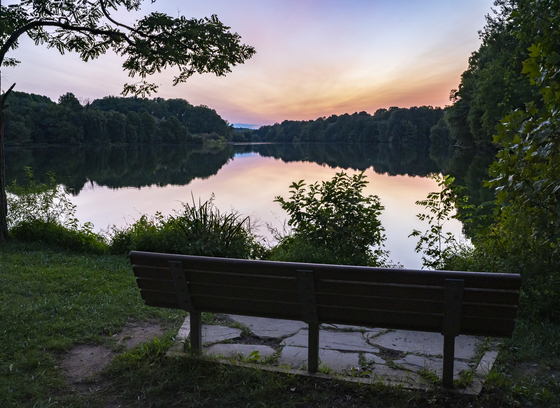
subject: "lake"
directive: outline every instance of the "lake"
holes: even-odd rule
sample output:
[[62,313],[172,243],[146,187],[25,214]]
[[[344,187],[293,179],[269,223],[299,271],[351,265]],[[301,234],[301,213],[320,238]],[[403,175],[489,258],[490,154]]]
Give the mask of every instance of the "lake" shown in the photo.
[[[439,190],[436,182],[426,176],[431,173],[441,171],[423,148],[395,148],[389,145],[364,145],[304,144],[298,145],[241,145],[210,149],[181,146],[149,146],[139,147],[6,149],[7,181],[17,178],[22,181],[25,167],[31,167],[38,180],[49,171],[55,172],[57,181],[63,184],[72,195],[72,200],[77,206],[77,216],[81,223],[92,222],[96,231],[108,230],[112,224],[121,227],[133,222],[143,214],[154,215],[157,211],[166,215],[180,209],[182,202],[205,201],[213,196],[217,207],[222,211],[234,210],[249,216],[259,224],[258,233],[272,241],[267,225],[282,230],[287,215],[274,200],[277,195],[288,198],[290,183],[304,179],[307,183],[329,180],[338,172],[344,171],[350,174],[364,171],[369,182],[364,193],[378,195],[385,209],[380,217],[387,237],[385,245],[391,260],[408,268],[421,268],[421,255],[414,252],[416,240],[408,237],[413,229],[426,230],[428,225],[419,221],[416,216],[423,209],[414,202],[424,199],[428,193]],[[445,227],[457,236],[461,236],[461,223],[451,220]]]

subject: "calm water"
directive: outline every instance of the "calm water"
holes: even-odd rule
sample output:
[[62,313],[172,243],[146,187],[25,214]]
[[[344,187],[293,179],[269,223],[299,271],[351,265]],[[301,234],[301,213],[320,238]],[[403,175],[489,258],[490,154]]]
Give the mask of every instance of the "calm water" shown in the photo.
[[[378,195],[385,209],[380,217],[387,235],[386,247],[390,252],[390,259],[409,268],[421,268],[421,255],[414,253],[415,240],[407,236],[415,229],[426,230],[427,226],[417,220],[416,216],[422,209],[414,202],[425,198],[428,193],[438,189],[437,184],[425,175],[439,170],[424,151],[395,149],[385,145],[373,146],[307,145],[259,145],[255,146],[229,146],[224,149],[205,150],[174,146],[164,146],[141,148],[71,149],[7,150],[7,178],[22,178],[24,166],[31,167],[37,176],[53,171],[58,179],[72,194],[80,222],[93,222],[97,231],[106,230],[113,225],[120,227],[133,222],[143,214],[170,214],[181,208],[181,203],[208,199],[214,194],[216,206],[222,211],[235,210],[258,221],[260,234],[272,241],[266,223],[281,230],[287,215],[273,199],[277,196],[289,197],[289,184],[303,179],[309,182],[330,180],[336,172],[345,171],[351,174],[364,170],[369,183],[364,193]],[[455,221],[445,226],[450,231],[460,236],[461,225]]]

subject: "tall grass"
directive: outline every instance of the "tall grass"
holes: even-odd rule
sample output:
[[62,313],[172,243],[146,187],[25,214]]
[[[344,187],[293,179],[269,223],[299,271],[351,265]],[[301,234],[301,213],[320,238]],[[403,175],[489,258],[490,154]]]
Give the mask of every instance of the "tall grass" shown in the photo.
[[222,213],[215,207],[212,196],[209,200],[197,204],[193,198],[192,204],[184,203],[182,210],[173,215],[166,217],[159,213],[152,217],[144,215],[134,223],[122,229],[115,229],[110,247],[111,252],[117,254],[135,250],[219,257],[242,258],[261,258],[266,256],[266,249],[253,230],[253,226],[249,217],[244,217],[234,211],[227,213]]

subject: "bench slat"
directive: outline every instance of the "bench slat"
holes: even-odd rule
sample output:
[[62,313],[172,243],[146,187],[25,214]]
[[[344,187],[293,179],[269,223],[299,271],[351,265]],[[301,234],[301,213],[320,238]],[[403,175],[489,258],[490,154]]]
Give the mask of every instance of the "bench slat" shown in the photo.
[[510,337],[515,327],[515,319],[494,319],[478,317],[473,317],[463,316],[461,320],[461,334],[496,337]]
[[[337,295],[362,296],[378,296],[400,298],[415,299],[415,300],[428,298],[443,302],[444,296],[444,286],[411,285],[390,283],[352,282],[338,282],[330,280],[316,280],[316,292]],[[464,302],[469,302],[491,304],[518,304],[519,292],[513,290],[491,289],[477,289],[465,288],[464,295]]]
[[137,278],[136,281],[139,288],[147,290],[156,291],[175,293],[175,288],[172,281],[164,280]]
[[141,265],[134,264],[133,269],[134,275],[138,278],[156,279],[161,280],[165,280],[173,282],[172,275],[168,265],[165,267],[156,267]]
[[393,312],[382,310],[367,310],[351,308],[338,308],[327,306],[318,306],[318,310],[319,320],[323,323],[358,325],[382,328],[399,329],[403,329],[441,332],[443,317],[441,314],[416,314],[408,312]]
[[465,281],[465,287],[485,289],[518,290],[520,283],[520,275],[470,272],[438,271],[384,269],[376,268],[341,267],[333,268],[337,265],[320,265],[314,270],[316,279],[335,283],[352,282],[364,282],[387,283],[443,287],[446,279],[461,279]]
[[318,306],[347,307],[352,308],[373,309],[404,312],[414,312],[422,314],[427,313],[427,314],[442,313],[443,306],[443,302],[427,300],[413,300],[404,298],[376,297],[325,294],[321,293],[316,293],[316,301]]
[[255,300],[287,302],[294,303],[298,303],[300,300],[297,292],[284,290],[279,290],[273,287],[266,288],[242,287],[235,287],[233,291],[231,286],[213,285],[209,285],[194,283],[189,283],[189,289],[192,296],[209,296],[223,298],[231,298]]
[[507,305],[495,305],[477,304],[463,303],[462,318],[474,317],[479,316],[483,316],[492,319],[515,320],[517,316],[517,306]]
[[300,303],[277,302],[273,302],[254,300],[246,300],[240,301],[239,299],[229,298],[203,297],[192,296],[193,301],[198,309],[214,313],[223,313],[225,309],[232,314],[251,315],[249,316],[266,317],[302,321],[302,313]]
[[210,285],[229,286],[233,288],[247,287],[258,288],[272,288],[289,291],[298,291],[297,282],[295,276],[289,277],[277,277],[262,275],[251,275],[239,273],[222,273],[204,272],[193,270],[187,270],[188,281],[191,283],[205,284]]
[[365,282],[402,283],[432,286],[443,286],[444,279],[461,279],[465,281],[465,287],[506,289],[507,290],[518,290],[520,285],[520,276],[515,274],[501,274],[477,272],[436,271],[416,270],[401,270],[340,265],[330,265],[264,261],[203,257],[168,254],[147,253],[132,251],[130,257],[132,263],[153,266],[165,267],[169,261],[182,261],[186,268],[194,270],[207,270],[219,272],[293,277],[297,270],[313,270],[317,280],[324,280]]

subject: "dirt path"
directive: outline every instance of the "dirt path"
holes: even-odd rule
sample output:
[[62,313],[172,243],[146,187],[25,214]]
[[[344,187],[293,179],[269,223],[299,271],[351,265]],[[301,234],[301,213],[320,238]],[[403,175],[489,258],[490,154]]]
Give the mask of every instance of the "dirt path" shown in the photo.
[[122,352],[130,349],[141,343],[149,341],[155,337],[162,335],[166,328],[155,321],[149,321],[145,322],[130,322],[124,327],[123,331],[113,336],[117,343],[116,347],[110,348],[105,346],[93,345],[80,345],[70,349],[63,359],[61,366],[68,379],[69,383],[79,383],[96,374],[109,365],[113,358]]

